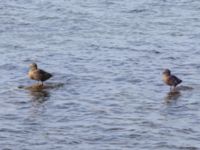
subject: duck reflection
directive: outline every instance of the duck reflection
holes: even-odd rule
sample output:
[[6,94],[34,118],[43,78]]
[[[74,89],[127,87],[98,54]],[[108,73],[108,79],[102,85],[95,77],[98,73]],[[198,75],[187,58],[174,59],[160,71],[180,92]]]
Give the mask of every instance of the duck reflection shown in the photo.
[[43,103],[43,102],[48,100],[50,96],[49,92],[44,90],[40,90],[42,91],[30,91],[30,95],[32,96],[32,100],[36,102]]
[[181,92],[179,91],[175,91],[171,92],[168,92],[165,98],[165,102],[168,103],[170,103],[174,101],[179,100],[177,99],[181,96]]
[[39,103],[43,103],[43,102],[48,100],[50,96],[49,92],[47,90],[44,86],[39,84],[34,84],[36,85],[32,85],[32,86],[25,88],[29,90],[30,94],[32,97],[32,101]]
[[49,91],[53,89],[57,89],[64,86],[64,83],[49,83],[44,85],[40,84],[34,84],[30,86],[24,86],[22,85],[18,86],[18,88],[23,89],[25,89],[29,91],[33,101],[36,101],[41,103],[49,99],[50,97]]

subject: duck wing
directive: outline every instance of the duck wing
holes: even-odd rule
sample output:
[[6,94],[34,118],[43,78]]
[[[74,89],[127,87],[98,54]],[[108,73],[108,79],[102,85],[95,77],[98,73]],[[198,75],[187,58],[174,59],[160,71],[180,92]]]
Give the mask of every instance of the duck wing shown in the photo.
[[29,77],[34,80],[40,81],[44,81],[52,77],[52,74],[49,73],[41,69],[36,69],[38,70],[30,71],[29,73]]
[[171,75],[169,79],[171,81],[172,85],[176,86],[177,85],[181,83],[183,81],[174,75]]
[[37,69],[37,72],[39,76],[41,81],[44,81],[52,77],[52,74],[49,73],[41,69]]

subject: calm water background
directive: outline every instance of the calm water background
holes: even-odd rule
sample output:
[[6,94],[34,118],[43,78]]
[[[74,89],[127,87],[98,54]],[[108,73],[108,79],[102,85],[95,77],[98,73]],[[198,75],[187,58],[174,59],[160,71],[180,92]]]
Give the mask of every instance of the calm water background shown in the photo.
[[[54,1],[48,0],[1,0],[0,5],[0,71],[1,75],[0,84],[0,149],[5,150],[53,150],[57,149],[62,150],[134,150],[195,150],[200,149],[200,66],[200,0],[94,0],[58,0]],[[37,62],[40,67],[54,74],[53,78],[45,84],[63,85],[37,92],[18,88],[20,86],[29,86],[36,82],[29,80],[27,76],[28,66],[32,62]],[[168,87],[163,84],[161,78],[161,73],[164,68],[169,68],[184,81],[182,85],[192,87],[194,90],[183,90],[178,94],[170,96]]]

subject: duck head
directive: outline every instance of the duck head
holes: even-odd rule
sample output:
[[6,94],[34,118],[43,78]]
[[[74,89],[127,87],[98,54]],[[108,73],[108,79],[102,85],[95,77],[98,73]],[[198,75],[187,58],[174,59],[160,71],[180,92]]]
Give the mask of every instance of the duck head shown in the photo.
[[168,76],[172,75],[171,74],[171,71],[169,69],[165,69],[163,72],[163,75]]
[[33,63],[29,65],[30,69],[33,70],[37,69],[37,64],[35,63]]

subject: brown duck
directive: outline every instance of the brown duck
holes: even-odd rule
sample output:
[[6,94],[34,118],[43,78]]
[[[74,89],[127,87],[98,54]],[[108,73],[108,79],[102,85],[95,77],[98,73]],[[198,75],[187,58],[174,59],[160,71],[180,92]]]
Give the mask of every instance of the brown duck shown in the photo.
[[36,63],[32,63],[30,66],[30,69],[28,73],[29,78],[33,80],[37,80],[38,82],[41,81],[42,82],[42,86],[43,86],[43,82],[47,80],[52,77],[52,74],[49,73],[41,69],[39,69],[37,68],[37,64]]
[[171,75],[171,71],[169,69],[165,69],[163,73],[163,80],[166,84],[170,86],[170,90],[171,92],[173,86],[173,90],[175,90],[176,86],[182,82],[182,80],[177,77],[173,75]]

